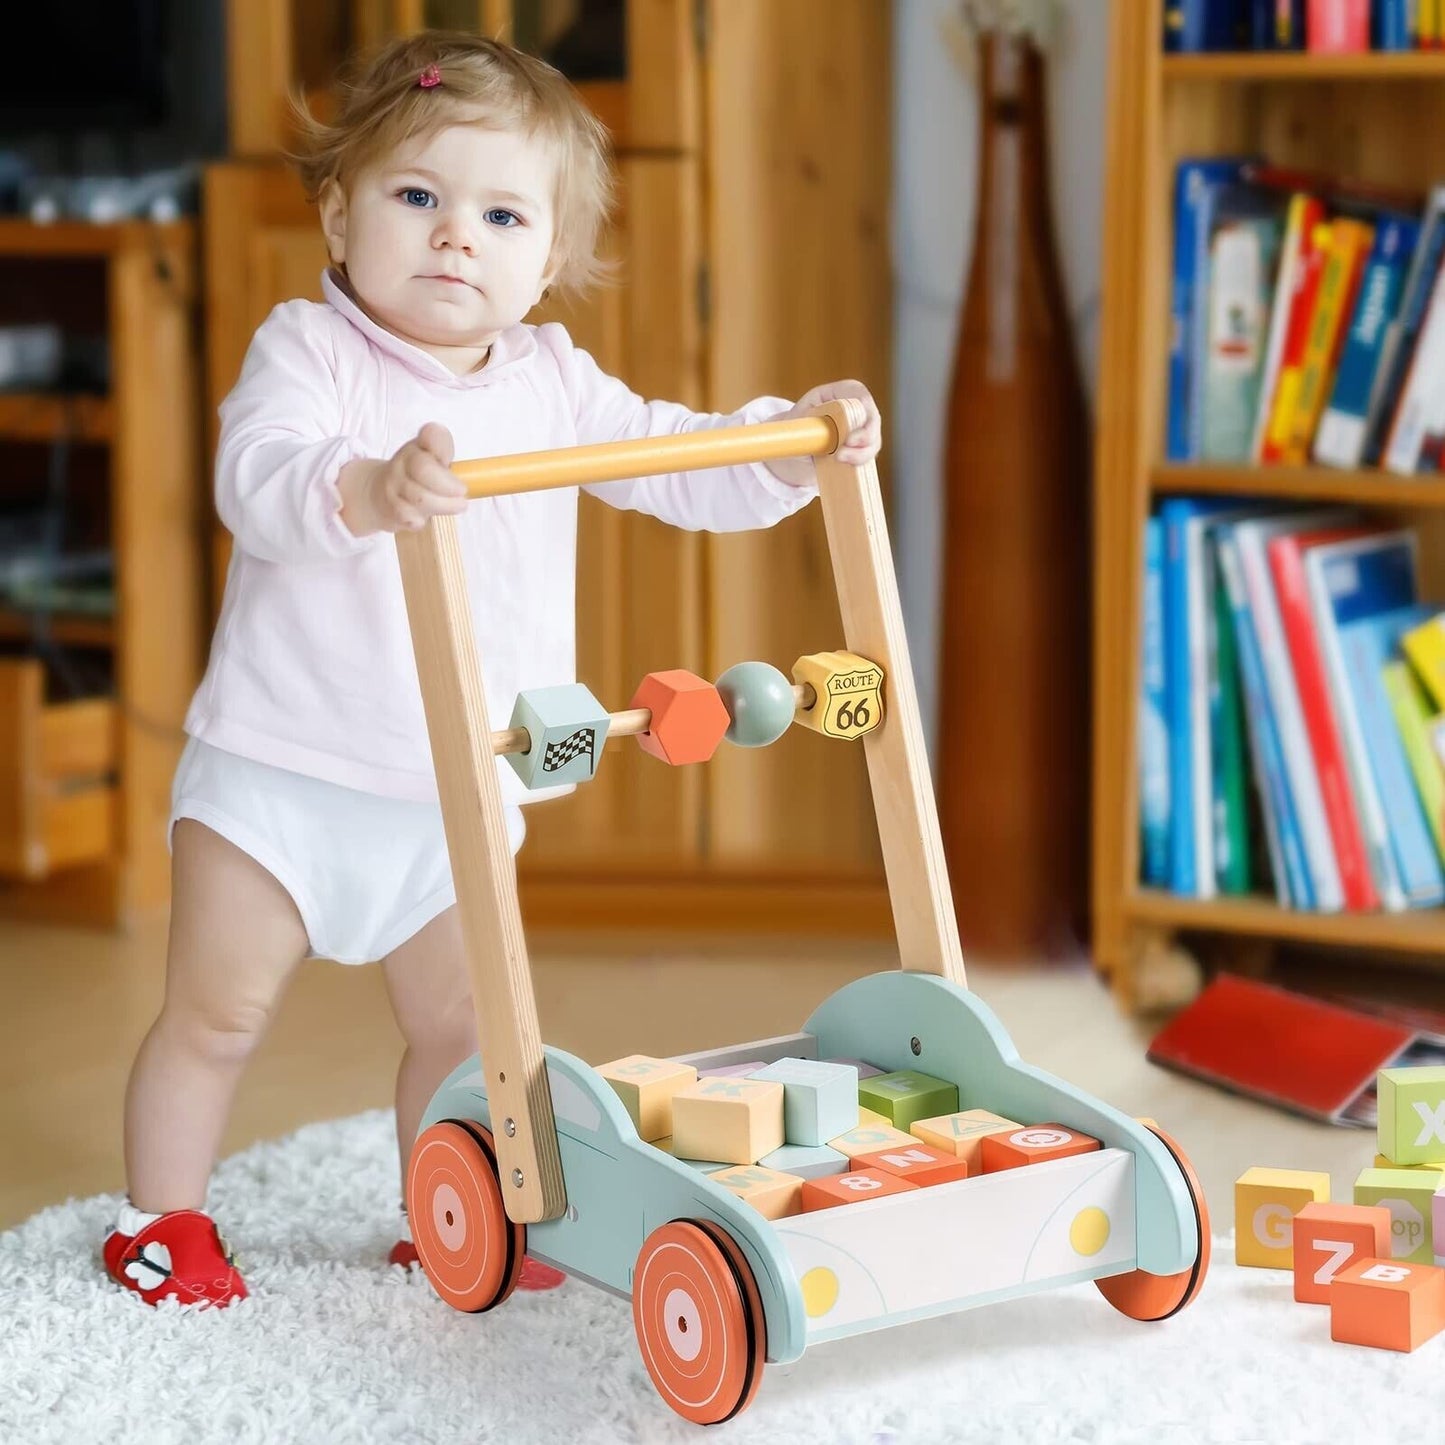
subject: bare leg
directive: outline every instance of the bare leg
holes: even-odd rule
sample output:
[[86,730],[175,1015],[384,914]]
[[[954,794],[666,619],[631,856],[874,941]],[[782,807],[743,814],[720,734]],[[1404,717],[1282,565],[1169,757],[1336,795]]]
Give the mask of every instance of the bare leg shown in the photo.
[[438,916],[383,960],[384,976],[393,1011],[406,1046],[396,1080],[396,1122],[404,1200],[408,1159],[423,1113],[438,1085],[455,1067],[477,1049],[477,1032],[457,909],[453,906]]
[[172,842],[172,895],[165,995],[162,1011],[141,1046],[130,1075],[125,1104],[125,1159],[130,1198],[137,1209],[150,1213],[203,1208],[207,1187],[241,1071],[265,1032],[290,976],[308,951],[307,934],[291,897],[275,878],[248,855],[197,821],[182,818],[175,826]]

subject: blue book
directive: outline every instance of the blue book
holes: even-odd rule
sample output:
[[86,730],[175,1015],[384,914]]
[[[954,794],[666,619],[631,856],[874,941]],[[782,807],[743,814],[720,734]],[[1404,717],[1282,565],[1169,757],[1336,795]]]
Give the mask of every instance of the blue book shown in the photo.
[[1165,50],[1184,52],[1229,51],[1239,49],[1248,38],[1248,0],[1165,0]]
[[1372,25],[1372,47],[1378,51],[1407,51],[1414,49],[1414,38],[1411,32],[1410,13],[1412,0],[1373,0],[1371,21]]
[[1279,733],[1271,709],[1259,641],[1250,610],[1241,565],[1230,528],[1221,527],[1216,551],[1234,622],[1236,652],[1244,696],[1247,733],[1278,902],[1303,910],[1314,909],[1315,901],[1300,828],[1290,792]]
[[1371,396],[1388,328],[1397,315],[1405,280],[1419,237],[1419,224],[1409,217],[1381,215],[1377,220],[1373,245],[1363,273],[1328,405],[1320,420],[1314,447],[1315,460],[1327,465],[1350,469],[1359,467],[1363,458]]
[[1382,678],[1384,663],[1401,660],[1400,636],[1428,620],[1438,610],[1427,605],[1413,605],[1346,623],[1340,630],[1340,641],[1373,771],[1388,823],[1390,842],[1409,907],[1435,906],[1445,900],[1445,878]]
[[1164,593],[1165,540],[1163,523],[1157,515],[1147,519],[1145,530],[1145,566],[1142,617],[1143,646],[1138,730],[1141,846],[1141,881],[1149,886],[1168,887],[1170,879],[1170,794],[1169,737],[1167,716]]
[[1250,39],[1252,49],[1259,51],[1294,51],[1303,49],[1305,42],[1305,0],[1252,0],[1250,11]]
[[1208,709],[1208,617],[1203,560],[1203,530],[1209,520],[1250,514],[1255,505],[1230,497],[1169,497],[1159,507],[1165,541],[1164,582],[1166,716],[1169,736],[1170,794],[1170,889],[1181,896],[1208,898],[1215,896],[1210,728]]
[[1176,167],[1174,205],[1174,268],[1172,285],[1166,459],[1171,462],[1189,462],[1200,457],[1203,422],[1203,369],[1196,364],[1207,325],[1209,241],[1214,197],[1223,189],[1238,182],[1250,157],[1185,159]]
[[1432,188],[1412,260],[1408,268],[1396,315],[1388,328],[1371,393],[1362,464],[1373,467],[1380,462],[1392,420],[1445,251],[1445,185]]

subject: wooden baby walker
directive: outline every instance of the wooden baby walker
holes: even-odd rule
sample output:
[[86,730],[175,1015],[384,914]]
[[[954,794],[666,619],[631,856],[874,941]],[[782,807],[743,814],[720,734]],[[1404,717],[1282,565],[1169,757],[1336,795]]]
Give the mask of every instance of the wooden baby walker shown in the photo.
[[[630,1300],[643,1364],[670,1408],[699,1425],[729,1420],[753,1400],[765,1362],[790,1363],[815,1343],[1091,1279],[1114,1308],[1139,1321],[1166,1320],[1197,1296],[1210,1261],[1207,1204],[1187,1158],[1166,1134],[1023,1062],[996,1016],[967,989],[875,467],[840,464],[832,455],[858,416],[856,404],[835,402],[802,419],[460,463],[454,468],[478,497],[805,456],[814,456],[847,649],[799,659],[792,684],[765,664],[742,664],[712,686],[686,673],[652,674],[627,712],[607,714],[580,684],[523,694],[508,730],[490,729],[453,517],[438,517],[397,543],[476,1007],[480,1051],[446,1078],[430,1101],[408,1163],[409,1216],[421,1264],[440,1297],[459,1311],[491,1311],[514,1291],[525,1253]],[[902,968],[854,981],[825,1000],[796,1034],[666,1060],[626,1059],[601,1071],[541,1041],[495,757],[505,754],[532,787],[592,777],[608,733],[633,735],[668,762],[703,760],[723,737],[758,747],[795,721],[832,737],[860,739],[866,753]],[[704,1162],[684,1137],[705,1114],[729,1140]]]

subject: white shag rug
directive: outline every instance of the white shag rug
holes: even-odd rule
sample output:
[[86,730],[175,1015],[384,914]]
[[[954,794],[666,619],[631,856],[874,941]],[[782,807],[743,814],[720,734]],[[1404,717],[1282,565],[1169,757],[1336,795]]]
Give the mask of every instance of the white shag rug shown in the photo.
[[[0,1441],[7,1445],[121,1441],[165,1445],[379,1442],[495,1442],[500,1445],[697,1441],[705,1432],[674,1417],[655,1395],[639,1358],[627,1303],[575,1280],[545,1296],[519,1293],[490,1315],[461,1316],[439,1302],[422,1276],[384,1266],[395,1232],[394,1146],[390,1116],[379,1110],[253,1147],[219,1167],[210,1204],[239,1255],[253,1298],[224,1311],[153,1310],[105,1281],[97,1247],[117,1204],[113,1195],[53,1206],[0,1238]],[[788,1367],[769,1366],[751,1409],[705,1436],[719,1442],[818,1442],[824,1445],[930,1445],[935,1442],[1211,1445],[1215,1442],[1370,1442],[1431,1437],[1445,1408],[1445,1335],[1407,1356],[1330,1343],[1326,1309],[1294,1304],[1282,1272],[1235,1269],[1229,1243],[1220,1240],[1202,1297],[1172,1322],[1147,1327],[1115,1315],[1090,1284],[819,1346]]]

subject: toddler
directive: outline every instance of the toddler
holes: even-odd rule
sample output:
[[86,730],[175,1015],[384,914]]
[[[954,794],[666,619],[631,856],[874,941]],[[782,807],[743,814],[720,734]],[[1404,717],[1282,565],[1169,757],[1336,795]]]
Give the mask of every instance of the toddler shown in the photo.
[[[172,904],[164,1003],[133,1064],[124,1107],[128,1197],[102,1250],[109,1275],[144,1299],[226,1304],[247,1294],[231,1253],[205,1210],[208,1181],[237,1083],[295,968],[310,955],[356,964],[378,960],[405,1045],[394,1096],[402,1167],[434,1087],[476,1047],[473,1005],[392,533],[423,527],[431,516],[456,514],[492,718],[507,718],[518,691],[573,681],[576,488],[468,502],[451,460],[681,432],[800,415],[835,397],[859,397],[865,416],[838,454],[859,465],[879,450],[879,413],[859,382],[818,387],[795,404],[762,397],[731,416],[699,415],[666,401],[645,402],[573,344],[562,326],[523,324],[549,288],[582,289],[599,274],[595,246],[611,200],[606,133],[556,70],[497,41],[429,32],[389,44],[344,96],[332,125],[303,116],[297,167],[318,211],[330,258],[321,301],[277,305],[253,337],[238,383],[222,405],[215,502],[235,544],[207,670],[185,720],[188,739],[174,782],[171,818]],[[726,531],[770,526],[809,503],[817,488],[810,458],[698,474],[661,476],[589,487],[601,500],[690,529]],[[566,789],[530,792],[497,760],[513,851],[526,832],[520,805]],[[563,1276],[529,1260],[521,1285],[547,1289]],[[416,1261],[403,1214],[392,1264]]]

